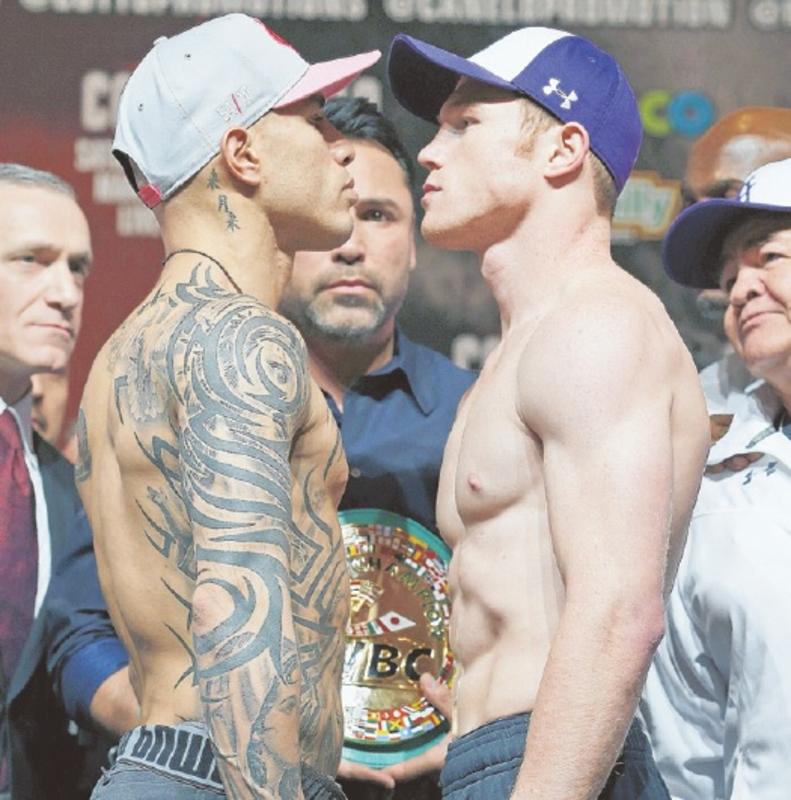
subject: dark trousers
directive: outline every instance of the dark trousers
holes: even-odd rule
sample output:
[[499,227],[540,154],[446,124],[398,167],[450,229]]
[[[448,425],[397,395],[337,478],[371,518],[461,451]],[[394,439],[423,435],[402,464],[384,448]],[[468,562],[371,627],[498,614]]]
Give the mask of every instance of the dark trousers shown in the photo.
[[[512,792],[523,758],[530,716],[527,712],[499,719],[478,728],[454,741],[450,745],[441,778],[443,800],[507,800]],[[627,735],[623,750],[600,797],[600,800],[670,800],[670,796],[655,765],[649,743],[639,723],[635,719]]]

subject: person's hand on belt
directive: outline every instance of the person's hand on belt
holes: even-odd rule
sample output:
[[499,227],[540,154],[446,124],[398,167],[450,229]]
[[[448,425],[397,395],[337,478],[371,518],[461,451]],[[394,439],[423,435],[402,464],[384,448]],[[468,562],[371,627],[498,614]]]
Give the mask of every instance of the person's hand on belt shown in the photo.
[[[405,761],[385,768],[382,772],[398,783],[414,779],[422,775],[439,772],[443,767],[451,735],[447,734],[435,745],[423,753]],[[451,724],[452,720],[452,698],[450,688],[445,684],[438,681],[429,673],[423,673],[420,678],[420,685],[422,693]]]

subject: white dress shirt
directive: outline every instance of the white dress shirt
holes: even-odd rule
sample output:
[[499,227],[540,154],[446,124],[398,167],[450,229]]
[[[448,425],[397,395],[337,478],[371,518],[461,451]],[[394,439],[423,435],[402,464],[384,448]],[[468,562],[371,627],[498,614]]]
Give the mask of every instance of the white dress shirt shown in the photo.
[[38,460],[33,450],[33,432],[31,419],[32,405],[32,392],[28,391],[18,402],[9,407],[5,400],[0,396],[0,414],[9,408],[21,431],[24,450],[24,457],[33,488],[35,505],[35,521],[37,534],[38,556],[37,588],[34,611],[34,616],[38,614],[48,587],[51,574],[51,547],[46,500]]
[[787,800],[791,797],[791,440],[773,425],[781,404],[770,386],[743,375],[744,388],[735,389],[729,380],[710,381],[707,390],[712,393],[710,411],[734,414],[730,429],[712,448],[707,462],[714,465],[737,453],[761,452],[763,456],[744,471],[705,476],[691,522],[687,545],[668,606],[666,635],[657,651],[644,689],[642,712],[659,767],[673,797],[684,800]]

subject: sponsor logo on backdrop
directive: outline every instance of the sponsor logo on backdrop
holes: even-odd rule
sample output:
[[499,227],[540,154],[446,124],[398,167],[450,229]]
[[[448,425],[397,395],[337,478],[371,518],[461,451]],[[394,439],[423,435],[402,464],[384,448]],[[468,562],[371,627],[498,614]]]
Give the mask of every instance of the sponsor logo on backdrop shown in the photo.
[[678,29],[725,29],[732,24],[734,12],[734,0],[639,0],[531,0],[383,0],[383,8],[388,17],[397,22],[480,24],[549,24],[553,26],[663,28]]
[[49,12],[64,14],[97,14],[127,16],[160,17],[167,15],[176,17],[191,16],[207,17],[233,12],[242,12],[253,16],[275,20],[326,21],[359,21],[368,17],[368,0],[17,0],[22,8],[32,13]]
[[753,27],[759,30],[770,31],[791,29],[791,2],[787,0],[751,0],[748,9],[748,18]]
[[616,206],[613,222],[613,241],[617,243],[626,243],[637,240],[661,240],[668,227],[681,208],[680,181],[662,178],[659,174],[653,171],[637,171],[633,172],[624,187]]
[[710,127],[716,116],[714,104],[708,96],[701,92],[688,90],[673,92],[663,89],[655,89],[642,94],[637,102],[645,133],[651,136],[661,138],[676,134],[690,138],[697,137]]
[[[382,0],[383,10],[390,19],[399,22],[520,25],[547,24],[555,26],[695,30],[720,30],[730,28],[734,19],[735,0],[580,0]],[[369,17],[370,0],[17,0],[22,8],[33,13],[50,12],[62,14],[95,14],[154,17],[171,16],[211,16],[236,11],[271,20],[330,21],[360,21]],[[756,27],[775,29],[784,17],[789,28],[788,3],[781,0],[752,0],[749,16]]]

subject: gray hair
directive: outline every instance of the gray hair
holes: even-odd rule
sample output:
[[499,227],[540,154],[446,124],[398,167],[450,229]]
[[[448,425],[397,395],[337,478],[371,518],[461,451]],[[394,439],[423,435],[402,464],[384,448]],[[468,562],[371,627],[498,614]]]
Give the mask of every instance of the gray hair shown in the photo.
[[66,181],[50,172],[33,168],[25,165],[12,163],[0,163],[0,183],[9,183],[18,185],[49,189],[68,196],[72,199],[76,199],[73,187]]

